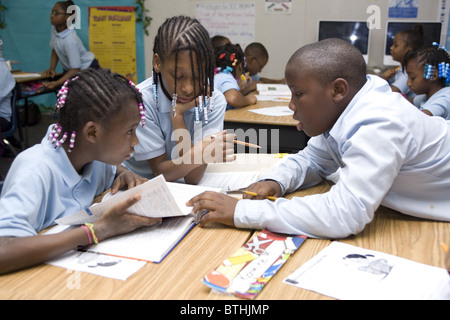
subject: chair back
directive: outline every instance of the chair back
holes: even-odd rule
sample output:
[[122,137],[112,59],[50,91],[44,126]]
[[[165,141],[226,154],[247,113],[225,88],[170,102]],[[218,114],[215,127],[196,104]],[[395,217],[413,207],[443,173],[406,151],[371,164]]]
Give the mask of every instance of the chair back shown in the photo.
[[2,132],[2,138],[6,138],[10,137],[14,135],[19,125],[19,115],[17,105],[16,103],[17,99],[17,92],[16,88],[12,90],[11,105],[11,109],[12,113],[11,118],[11,125],[10,129],[4,132]]

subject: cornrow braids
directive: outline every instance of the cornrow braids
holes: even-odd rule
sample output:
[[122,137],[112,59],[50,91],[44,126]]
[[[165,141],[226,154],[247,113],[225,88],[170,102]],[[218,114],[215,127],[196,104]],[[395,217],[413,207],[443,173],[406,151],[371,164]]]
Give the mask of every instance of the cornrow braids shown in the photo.
[[417,58],[419,63],[424,66],[424,79],[431,79],[435,71],[439,71],[438,76],[441,80],[443,86],[448,86],[450,83],[450,56],[446,49],[442,46],[437,43],[432,44],[424,47],[417,51],[408,52],[405,56],[403,64],[406,66],[409,61],[414,58]]
[[244,54],[239,44],[228,44],[217,49],[216,54],[216,66],[215,73],[222,72],[229,73],[236,77],[236,67],[240,64],[244,64]]
[[[159,56],[163,64],[165,57],[175,56],[175,82],[174,95],[172,98],[173,107],[175,112],[176,98],[178,53],[184,50],[188,50],[191,64],[193,78],[197,73],[198,81],[194,81],[194,92],[199,92],[202,101],[201,105],[205,104],[207,98],[213,97],[214,83],[214,55],[209,35],[206,29],[200,23],[197,19],[184,16],[176,16],[166,20],[159,28],[156,36],[154,42],[153,52]],[[159,83],[159,76],[153,68],[153,75],[154,91]],[[194,59],[197,59],[197,70],[194,70]]]
[[119,74],[113,73],[106,69],[94,69],[90,68],[81,71],[73,77],[65,82],[58,94],[58,99],[55,107],[55,111],[59,112],[59,123],[55,124],[52,132],[49,137],[55,145],[56,148],[63,144],[71,132],[71,140],[69,152],[73,149],[76,132],[82,129],[85,123],[92,120],[97,121],[107,126],[109,120],[120,111],[124,103],[130,99],[135,99],[140,109],[141,121],[144,126],[144,113],[143,102],[141,94],[131,81]]

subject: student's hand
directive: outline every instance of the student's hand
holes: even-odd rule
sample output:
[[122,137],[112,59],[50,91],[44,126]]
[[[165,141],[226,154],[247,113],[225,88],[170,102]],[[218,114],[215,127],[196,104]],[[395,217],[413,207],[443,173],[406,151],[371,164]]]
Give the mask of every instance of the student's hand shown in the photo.
[[393,68],[386,70],[382,75],[382,76],[385,80],[389,80],[390,79],[395,75],[396,71],[396,69],[394,68]]
[[102,216],[94,225],[95,234],[99,241],[118,235],[127,233],[139,228],[161,223],[163,219],[159,218],[151,218],[127,213],[128,208],[135,204],[141,199],[141,195],[131,195],[128,199],[113,206],[104,212]]
[[234,141],[236,138],[236,134],[227,134],[225,129],[223,131],[206,137],[193,148],[196,149],[199,147],[198,144],[201,146],[202,158],[204,163],[215,163],[230,162],[234,161],[236,157],[234,153]]
[[51,82],[45,81],[47,82],[43,82],[43,86],[44,86],[49,89],[51,90],[56,88],[59,87],[59,83],[56,81],[49,81]]
[[111,194],[115,194],[115,193],[123,188],[127,187],[127,189],[129,189],[141,184],[147,181],[148,179],[143,178],[140,176],[132,172],[121,166],[119,166],[117,170],[116,176],[111,188]]
[[202,228],[205,225],[210,222],[216,222],[230,226],[234,226],[234,213],[236,205],[239,200],[233,197],[220,193],[208,191],[195,196],[185,204],[193,207],[192,212],[200,212],[206,210],[210,210],[202,218],[199,224]]
[[52,69],[48,69],[46,70],[41,74],[44,76],[49,76],[53,78],[56,74],[56,71]]
[[282,195],[282,191],[280,186],[276,181],[272,180],[268,180],[264,181],[256,182],[247,187],[246,190],[249,191],[256,193],[259,196],[253,196],[245,194],[243,196],[244,199],[251,199],[262,200],[266,198],[264,197],[270,196],[279,197]]

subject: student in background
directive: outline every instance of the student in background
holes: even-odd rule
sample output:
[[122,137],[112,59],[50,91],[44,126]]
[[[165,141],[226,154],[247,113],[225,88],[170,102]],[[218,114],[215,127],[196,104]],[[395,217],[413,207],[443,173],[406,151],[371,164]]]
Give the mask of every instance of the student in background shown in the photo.
[[52,49],[50,67],[48,70],[44,71],[44,75],[55,77],[58,60],[61,64],[64,74],[57,80],[44,83],[47,88],[52,89],[58,88],[68,79],[81,70],[88,68],[98,68],[99,64],[93,53],[86,50],[83,44],[73,28],[68,28],[68,21],[71,16],[67,11],[70,6],[74,6],[74,1],[60,1],[55,4],[51,12],[50,21],[52,25],[51,32],[51,40],[50,45]]
[[268,62],[269,60],[269,55],[267,50],[264,45],[258,42],[254,42],[247,45],[244,52],[245,60],[245,70],[246,74],[248,74],[252,81],[248,83],[247,88],[242,89],[245,94],[252,91],[256,90],[256,83],[285,83],[285,79],[273,79],[262,77],[259,75]]
[[[297,129],[302,130],[311,137],[306,148],[295,155],[290,156],[271,174],[263,176],[262,180],[251,185],[246,189],[257,193],[256,200],[247,199],[239,200],[223,194],[207,192],[193,198],[187,204],[193,206],[193,212],[206,209],[211,210],[202,218],[201,225],[214,221],[242,228],[267,228],[274,232],[297,234],[335,239],[347,237],[361,232],[373,219],[375,210],[381,205],[409,215],[427,219],[450,221],[450,199],[448,195],[450,188],[450,123],[440,117],[430,117],[421,112],[399,94],[392,92],[387,82],[376,76],[366,75],[366,65],[362,54],[348,42],[337,39],[328,39],[300,48],[291,58],[286,67],[285,78],[293,95],[289,106],[298,122]],[[319,184],[340,168],[339,180],[327,193],[289,199],[279,198],[274,201],[262,200],[267,196],[278,197],[301,188]]]
[[231,44],[231,41],[227,37],[220,35],[216,35],[211,38],[211,43],[214,53],[217,51],[217,48],[227,45],[227,44]]
[[15,81],[5,61],[2,56],[2,40],[0,37],[0,103],[0,157],[6,154],[7,150],[4,144],[3,139],[1,133],[10,129],[12,113],[11,102],[12,91],[15,86]]
[[111,187],[113,193],[124,187],[133,187],[141,182],[141,178],[120,166],[121,162],[129,157],[138,141],[135,131],[142,120],[142,98],[132,83],[122,76],[104,71],[106,70],[82,70],[76,77],[66,81],[60,91],[56,107],[60,114],[59,123],[50,126],[42,142],[20,153],[13,163],[5,180],[0,199],[0,274],[38,264],[71,250],[97,242],[113,236],[129,232],[137,228],[159,223],[161,219],[152,219],[135,215],[127,214],[126,210],[140,199],[140,195],[135,195],[105,211],[101,218],[93,224],[51,235],[36,235],[53,224],[55,220],[87,208],[92,204],[94,197],[98,196]]
[[239,45],[228,44],[217,49],[216,56],[216,65],[214,81],[215,89],[216,89],[224,94],[227,102],[227,109],[244,107],[249,105],[256,104],[257,100],[255,95],[246,95],[242,93],[239,84],[240,80],[245,81],[245,76],[243,75],[244,69],[244,55]]
[[450,121],[450,86],[450,56],[445,48],[434,42],[433,44],[418,51],[410,51],[405,56],[404,62],[408,77],[408,85],[411,91],[416,94],[412,101],[417,107],[425,113],[431,116],[440,116]]
[[417,50],[423,46],[424,36],[423,25],[418,25],[413,29],[400,31],[395,36],[390,50],[393,60],[402,64],[402,67],[392,68],[387,70],[383,73],[382,77],[390,83],[392,91],[401,93],[408,98],[415,95],[411,92],[407,84],[408,77],[404,69],[403,62],[406,53],[411,50]]
[[[227,160],[227,153],[234,153],[232,140],[234,136],[223,131],[223,126],[226,103],[223,94],[214,89],[214,59],[210,38],[205,28],[195,19],[182,16],[168,18],[160,27],[154,40],[153,77],[146,80],[138,86],[143,95],[144,104],[146,111],[146,128],[139,128],[137,133],[140,141],[132,157],[123,164],[128,168],[143,177],[150,178],[162,174],[168,182],[184,178],[186,183],[197,184],[201,179],[209,162],[221,162]],[[216,150],[214,160],[207,152],[212,149]]]

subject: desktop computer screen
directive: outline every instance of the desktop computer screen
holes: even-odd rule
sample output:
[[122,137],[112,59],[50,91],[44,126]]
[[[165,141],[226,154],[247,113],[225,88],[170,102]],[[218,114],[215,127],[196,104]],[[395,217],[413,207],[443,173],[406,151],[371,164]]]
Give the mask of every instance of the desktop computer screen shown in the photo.
[[360,50],[364,57],[367,63],[368,59],[369,47],[369,29],[366,21],[319,21],[318,34],[318,41],[329,38],[338,38],[347,41],[353,45]]

